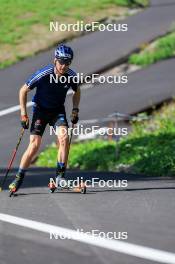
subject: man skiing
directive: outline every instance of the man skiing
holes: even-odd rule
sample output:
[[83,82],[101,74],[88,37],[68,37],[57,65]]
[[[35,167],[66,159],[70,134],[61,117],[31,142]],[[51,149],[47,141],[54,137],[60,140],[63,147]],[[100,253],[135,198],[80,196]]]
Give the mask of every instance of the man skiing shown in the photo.
[[[79,117],[78,117],[80,97],[80,89],[77,83],[73,81],[73,77],[77,74],[72,70],[69,67],[73,59],[73,52],[71,48],[65,45],[59,45],[55,51],[55,55],[54,64],[48,65],[34,73],[21,88],[19,93],[19,97],[21,113],[21,124],[24,129],[29,129],[29,118],[28,118],[26,105],[27,101],[27,95],[32,89],[36,88],[36,92],[33,100],[34,104],[33,109],[33,115],[30,130],[30,141],[28,146],[22,157],[18,171],[15,178],[9,186],[10,191],[15,192],[18,190],[22,183],[27,169],[30,165],[33,158],[36,154],[41,144],[43,134],[47,124],[51,126],[58,127],[58,136],[57,136],[59,147],[57,159],[56,172],[57,182],[66,181],[64,177],[65,170],[68,157],[69,138],[68,135],[68,124],[64,105],[67,92],[71,87],[73,91],[73,95],[72,99],[73,105],[71,117],[71,122],[75,125],[78,121]],[[57,76],[58,82],[50,82],[50,76],[51,74],[56,77]],[[58,78],[64,75],[67,81],[63,83]]]

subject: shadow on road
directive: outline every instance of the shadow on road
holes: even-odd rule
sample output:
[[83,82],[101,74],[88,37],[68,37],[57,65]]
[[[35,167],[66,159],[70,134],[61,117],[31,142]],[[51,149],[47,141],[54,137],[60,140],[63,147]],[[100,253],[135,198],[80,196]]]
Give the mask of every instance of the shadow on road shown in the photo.
[[110,189],[110,188],[103,190],[105,189],[101,189],[103,188],[97,190],[96,188],[95,190],[93,189],[94,190],[90,189],[88,190],[93,193],[104,192],[122,192],[137,191],[152,190],[171,190],[175,189],[175,187],[154,187],[152,188],[134,188],[130,189],[132,188],[128,189],[129,188],[125,189]]
[[[96,181],[101,180],[107,181],[110,180],[116,180],[139,181],[166,181],[174,179],[169,177],[165,178],[161,177],[152,177],[127,173],[104,172],[88,171],[70,171],[68,170],[66,174],[66,178],[70,180],[75,180],[79,177],[80,180],[92,180],[92,178],[96,178]],[[42,187],[47,187],[50,180],[50,178],[54,178],[55,176],[55,169],[51,168],[31,168],[27,173],[24,182],[22,186],[22,190],[23,188]],[[104,191],[131,191],[155,189],[156,187],[152,188],[132,189],[123,189],[117,190],[119,189],[96,190],[94,189],[95,192]],[[4,190],[8,189],[9,182],[10,183],[14,177],[15,173],[17,172],[17,168],[14,168],[10,173],[8,177],[5,185]],[[0,178],[1,182],[5,173],[5,169],[0,169]],[[157,188],[158,189],[166,189],[167,188]],[[33,193],[36,194],[43,194],[39,192],[40,193]],[[175,188],[170,188],[171,189],[175,189]],[[63,191],[60,192],[63,193]]]

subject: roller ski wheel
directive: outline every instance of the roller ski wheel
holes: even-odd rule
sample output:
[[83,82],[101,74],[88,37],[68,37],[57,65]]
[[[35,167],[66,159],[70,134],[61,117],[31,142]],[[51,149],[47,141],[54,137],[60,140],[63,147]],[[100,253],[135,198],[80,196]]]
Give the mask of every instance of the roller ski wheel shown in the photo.
[[9,190],[9,197],[15,196],[16,191],[15,187],[14,189]]
[[49,187],[50,193],[54,193],[56,189],[56,187],[54,183],[49,183],[48,186]]
[[74,188],[73,189],[74,192],[77,192],[82,194],[86,194],[86,185],[83,183],[81,183],[78,187]]
[[86,194],[86,185],[84,183],[82,187],[81,185],[81,192],[82,194]]

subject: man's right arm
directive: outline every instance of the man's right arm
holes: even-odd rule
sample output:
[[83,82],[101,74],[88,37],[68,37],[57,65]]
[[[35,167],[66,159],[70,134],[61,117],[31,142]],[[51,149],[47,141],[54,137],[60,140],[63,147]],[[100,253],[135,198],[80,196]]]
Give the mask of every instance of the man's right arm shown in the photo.
[[27,93],[32,90],[26,85],[28,84],[24,84],[21,88],[19,92],[19,100],[21,112],[21,124],[24,129],[27,129],[29,126],[29,121],[27,113],[27,106],[26,108],[27,100]]

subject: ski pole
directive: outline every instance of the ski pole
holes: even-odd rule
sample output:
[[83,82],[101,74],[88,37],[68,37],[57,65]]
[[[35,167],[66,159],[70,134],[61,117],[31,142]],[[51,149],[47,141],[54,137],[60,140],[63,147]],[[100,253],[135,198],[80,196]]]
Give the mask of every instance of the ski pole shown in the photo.
[[73,134],[74,124],[72,123],[71,131],[70,135],[69,140],[68,152],[67,156],[66,169],[67,167],[67,166],[69,155],[70,148]]
[[71,144],[73,134],[74,124],[72,124],[71,132],[69,142],[69,149]]
[[0,191],[2,191],[8,175],[10,171],[14,160],[18,149],[21,142],[22,138],[24,134],[25,129],[23,128],[22,127],[20,134],[20,136],[19,136],[17,144],[15,148],[12,153],[12,156],[10,160],[7,168],[6,173],[2,182],[0,189]]

